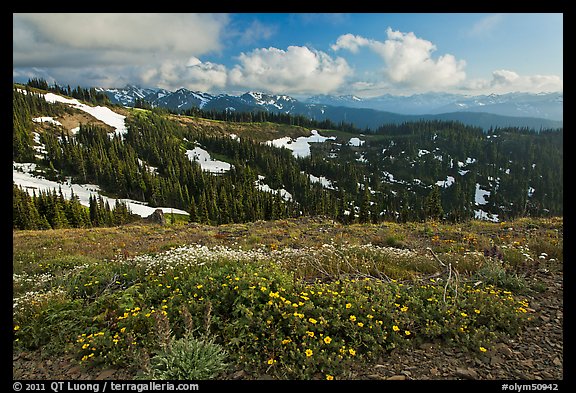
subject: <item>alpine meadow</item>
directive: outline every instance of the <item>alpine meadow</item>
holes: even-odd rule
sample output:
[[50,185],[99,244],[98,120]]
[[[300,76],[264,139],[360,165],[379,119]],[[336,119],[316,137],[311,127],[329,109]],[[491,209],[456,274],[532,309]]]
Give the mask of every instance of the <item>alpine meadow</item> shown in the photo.
[[[467,14],[468,28],[443,14],[197,14],[89,14],[85,17],[58,19],[68,14],[14,14],[13,157],[12,351],[14,380],[200,381],[215,380],[258,388],[258,380],[327,380],[367,380],[384,385],[395,380],[531,380],[547,391],[564,385],[563,312],[563,98],[561,77],[544,68],[493,71],[491,80],[481,79],[480,58],[461,46],[456,37],[471,43],[490,42],[506,23],[521,23],[521,14]],[[406,29],[423,26],[417,33],[386,29],[386,39],[368,38],[371,24],[388,18]],[[155,21],[167,27],[155,38],[136,40],[128,26],[142,34]],[[441,40],[441,21],[449,20],[456,38]],[[74,63],[60,69],[48,48]],[[275,38],[284,51],[264,43]],[[196,37],[193,43],[182,39],[179,32]],[[327,29],[321,33],[315,29],[320,20]]]

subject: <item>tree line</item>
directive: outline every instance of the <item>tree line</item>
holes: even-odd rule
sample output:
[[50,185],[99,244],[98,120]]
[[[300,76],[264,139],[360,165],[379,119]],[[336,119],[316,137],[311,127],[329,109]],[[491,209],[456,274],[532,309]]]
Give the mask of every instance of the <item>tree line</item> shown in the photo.
[[65,198],[60,188],[58,192],[54,189],[51,191],[39,190],[37,195],[36,190],[32,190],[32,195],[21,187],[13,183],[13,229],[31,230],[44,229],[77,228],[83,228],[121,225],[133,221],[139,217],[132,214],[126,202],[116,200],[113,209],[101,195],[90,197],[89,207],[82,206],[76,195],[72,192],[69,199]]

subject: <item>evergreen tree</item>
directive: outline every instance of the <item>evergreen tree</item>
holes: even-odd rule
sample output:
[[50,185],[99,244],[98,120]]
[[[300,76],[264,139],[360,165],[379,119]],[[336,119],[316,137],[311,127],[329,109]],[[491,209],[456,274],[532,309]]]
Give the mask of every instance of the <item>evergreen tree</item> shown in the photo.
[[442,207],[441,200],[440,189],[438,185],[434,185],[432,189],[426,198],[424,205],[424,211],[426,219],[438,220],[443,218],[444,212]]

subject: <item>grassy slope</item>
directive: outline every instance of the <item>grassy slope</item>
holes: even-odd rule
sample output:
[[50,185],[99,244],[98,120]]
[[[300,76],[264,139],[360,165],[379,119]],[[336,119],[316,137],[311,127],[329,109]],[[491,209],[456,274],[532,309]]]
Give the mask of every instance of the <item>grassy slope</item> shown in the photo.
[[119,253],[130,256],[163,251],[173,247],[189,244],[199,244],[209,246],[222,245],[232,247],[254,248],[264,246],[277,248],[319,246],[330,241],[354,244],[371,244],[423,250],[430,246],[438,252],[449,251],[482,250],[491,246],[491,241],[500,244],[518,241],[522,243],[555,237],[562,238],[563,218],[547,219],[522,219],[511,222],[493,223],[478,221],[460,224],[416,223],[384,223],[377,225],[341,225],[331,220],[308,218],[214,226],[178,223],[171,225],[163,226],[140,223],[111,228],[67,229],[44,231],[13,231],[14,263],[38,262],[43,259],[74,255],[88,256],[97,259],[111,259]]
[[[419,223],[344,226],[319,217],[215,226],[177,223],[164,226],[139,223],[113,228],[67,229],[44,231],[13,231],[14,299],[18,299],[15,348],[41,348],[48,354],[68,353],[82,364],[89,364],[92,356],[102,362],[138,370],[150,353],[161,353],[158,344],[170,340],[170,330],[158,331],[163,323],[181,336],[187,325],[184,308],[190,313],[191,325],[216,335],[234,363],[228,373],[240,368],[253,376],[268,372],[280,378],[346,378],[352,365],[371,361],[393,347],[441,339],[482,352],[497,334],[516,332],[526,312],[523,294],[545,290],[522,273],[539,266],[554,271],[562,271],[563,219],[523,219],[498,224],[478,221],[463,224]],[[186,261],[174,262],[162,258],[163,252],[184,245],[208,246],[188,254],[206,263],[186,271]],[[429,249],[460,272],[457,298],[446,297],[446,288],[454,288],[432,278],[446,278],[446,270],[429,257]],[[504,255],[503,269],[485,269],[493,265],[470,251],[484,251],[495,245]],[[52,290],[51,300],[31,294],[33,301],[26,304],[26,291],[47,288]],[[394,252],[394,257],[381,247],[408,248],[416,253]],[[132,257],[157,254],[145,260],[151,262],[130,262]],[[207,252],[221,246],[242,252]],[[247,250],[254,250],[264,261],[247,256]],[[485,282],[479,287],[471,284],[479,279]],[[278,257],[274,250],[287,250]],[[526,254],[534,261],[526,265]],[[548,254],[545,260],[538,259],[542,253]],[[299,364],[306,364],[308,368],[299,370]],[[325,281],[313,283],[314,277]]]

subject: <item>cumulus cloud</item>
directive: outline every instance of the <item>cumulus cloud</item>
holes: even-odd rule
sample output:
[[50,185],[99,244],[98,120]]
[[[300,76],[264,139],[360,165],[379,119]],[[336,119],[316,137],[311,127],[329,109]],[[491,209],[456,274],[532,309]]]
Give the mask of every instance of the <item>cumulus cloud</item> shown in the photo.
[[256,49],[248,53],[241,53],[238,59],[239,63],[229,72],[229,82],[234,85],[247,87],[253,89],[259,89],[273,93],[328,93],[337,89],[352,71],[344,59],[340,57],[334,59],[324,52],[312,50],[304,46],[290,46],[285,50],[272,47]]
[[492,79],[489,86],[496,90],[519,91],[541,92],[556,91],[563,91],[563,81],[558,75],[536,75],[522,76],[513,71],[507,70],[497,70],[492,73]]
[[479,93],[497,93],[520,92],[540,93],[543,92],[556,92],[563,91],[563,79],[557,75],[521,75],[514,71],[503,69],[492,71],[491,79],[476,79],[468,81],[463,87],[463,90],[473,91]]
[[90,14],[45,13],[39,14],[13,14],[13,67],[42,66],[55,66],[64,64],[68,67],[94,65],[125,65],[146,64],[160,57],[197,56],[221,49],[220,40],[223,28],[228,22],[228,16],[221,14],[174,14],[162,13],[146,14],[142,13],[126,14],[105,13],[101,14]]
[[466,79],[466,75],[464,69],[466,64],[464,60],[458,60],[451,54],[442,55],[435,59],[431,56],[437,48],[432,42],[418,37],[413,32],[405,33],[387,28],[387,39],[383,42],[356,35],[348,34],[340,36],[331,48],[336,51],[344,49],[356,54],[361,47],[367,47],[383,59],[384,63],[384,75],[388,81],[398,85],[423,89],[434,89],[451,87],[457,85]]
[[140,78],[142,83],[147,86],[156,86],[164,88],[168,90],[175,90],[182,87],[192,90],[209,91],[215,88],[222,88],[226,85],[227,79],[227,70],[224,65],[208,62],[203,62],[195,57],[191,57],[186,63],[179,61],[166,61],[157,66],[148,68],[140,73]]

